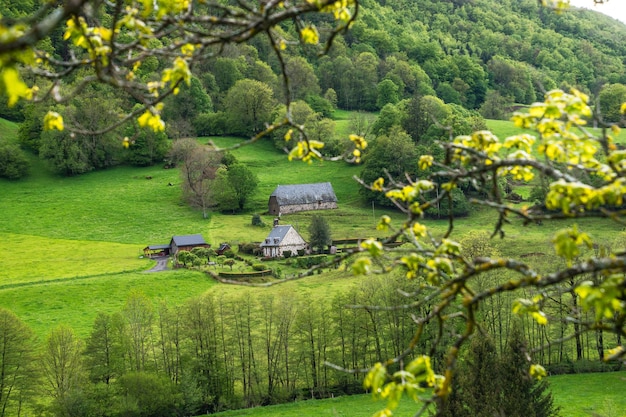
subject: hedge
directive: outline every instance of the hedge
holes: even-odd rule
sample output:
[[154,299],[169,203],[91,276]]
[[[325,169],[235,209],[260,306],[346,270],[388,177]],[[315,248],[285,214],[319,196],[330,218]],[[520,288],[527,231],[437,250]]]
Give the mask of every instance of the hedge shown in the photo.
[[239,273],[241,272],[231,272],[221,271],[218,275],[223,278],[231,279],[246,278],[262,277],[264,276],[271,275],[272,271],[268,269],[267,270]]

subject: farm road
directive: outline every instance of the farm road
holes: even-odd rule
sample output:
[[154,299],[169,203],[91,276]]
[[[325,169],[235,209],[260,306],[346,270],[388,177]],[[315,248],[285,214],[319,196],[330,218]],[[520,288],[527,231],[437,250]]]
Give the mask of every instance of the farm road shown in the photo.
[[167,270],[167,267],[168,257],[158,257],[154,259],[158,262],[157,263],[153,268],[145,272],[158,272],[162,271]]

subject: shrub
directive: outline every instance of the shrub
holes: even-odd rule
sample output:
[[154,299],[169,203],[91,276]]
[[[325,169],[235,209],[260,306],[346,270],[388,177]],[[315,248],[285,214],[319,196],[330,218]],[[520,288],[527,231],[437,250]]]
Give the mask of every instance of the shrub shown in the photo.
[[203,113],[196,116],[193,121],[193,126],[195,131],[198,136],[202,136],[221,135],[225,133],[227,125],[226,116],[223,112],[218,112],[216,113]]
[[326,262],[328,257],[325,255],[318,255],[320,256],[301,257],[296,260],[296,266],[299,268],[307,269],[312,267]]
[[7,144],[0,144],[0,177],[1,177],[13,180],[19,179],[27,175],[30,167],[30,164],[24,152],[16,145],[5,143]]
[[240,243],[238,246],[238,252],[241,253],[252,255],[256,255],[255,250],[260,249],[257,244],[253,243]]
[[298,249],[297,252],[298,256],[304,256],[305,254],[305,250],[303,249]]
[[252,219],[251,222],[252,226],[263,227],[265,226],[265,224],[262,219],[260,215],[257,213],[256,213],[252,215]]
[[290,258],[292,254],[292,251],[288,250],[284,250],[286,251],[283,251],[283,256],[286,258]]
[[255,271],[261,271],[266,270],[266,266],[262,264],[253,264],[252,267]]
[[[456,217],[468,216],[470,208],[468,200],[461,190],[457,189],[453,189],[451,193],[452,199],[452,214]],[[439,208],[435,207],[428,208],[426,211],[426,215],[430,217],[436,218],[449,217],[449,207],[450,203],[448,198],[442,198]]]
[[234,252],[230,249],[223,251],[223,255],[227,257],[225,258],[233,259],[235,256]]

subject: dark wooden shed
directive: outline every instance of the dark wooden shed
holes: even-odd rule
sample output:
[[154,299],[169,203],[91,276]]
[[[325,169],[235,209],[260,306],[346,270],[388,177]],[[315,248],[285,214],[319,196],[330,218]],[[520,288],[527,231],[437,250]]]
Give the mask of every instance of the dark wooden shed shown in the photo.
[[196,234],[192,235],[173,236],[170,242],[170,253],[175,256],[177,252],[181,250],[190,251],[196,247],[205,247],[210,249],[211,245],[207,243],[204,239],[201,234]]

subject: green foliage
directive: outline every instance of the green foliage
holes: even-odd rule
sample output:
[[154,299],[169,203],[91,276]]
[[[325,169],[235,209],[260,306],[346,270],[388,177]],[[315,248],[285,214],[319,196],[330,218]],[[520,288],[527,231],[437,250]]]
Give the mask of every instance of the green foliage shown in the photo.
[[[315,112],[309,104],[302,100],[296,100],[290,104],[290,116],[292,121],[297,125],[304,125],[310,117],[314,116]],[[272,135],[276,148],[282,151],[284,149],[292,149],[297,141],[294,139],[287,140],[285,136],[290,129],[289,127],[285,126],[275,130]],[[287,109],[283,106],[280,107],[274,119],[274,124],[279,124],[283,122],[287,116]]]
[[598,97],[598,110],[603,121],[609,123],[621,123],[623,119],[621,108],[622,103],[626,102],[626,85],[620,84],[610,84],[603,86]]
[[119,387],[124,394],[123,397],[124,403],[122,414],[127,416],[146,417],[150,416],[159,417],[166,417],[176,413],[182,399],[173,382],[165,376],[160,376],[149,373],[141,372],[134,372],[132,373],[127,373],[120,377],[118,383]]
[[12,180],[16,180],[28,175],[30,167],[30,162],[22,150],[16,145],[5,142],[0,142],[0,178],[4,178]]
[[129,125],[125,130],[125,137],[128,138],[129,147],[127,151],[126,159],[130,165],[137,166],[149,166],[163,162],[170,149],[170,145],[164,132],[156,132],[144,128],[140,128],[135,125]]
[[267,270],[267,269],[266,265],[262,264],[253,264],[252,267],[255,271],[262,271]]
[[285,61],[285,72],[289,78],[291,83],[291,100],[303,100],[308,96],[320,94],[320,87],[312,65],[303,57],[297,56],[293,57],[288,57]]
[[261,214],[255,213],[252,215],[251,224],[253,226],[260,227],[264,227],[265,225],[260,215]]
[[332,239],[330,226],[326,218],[320,215],[313,215],[311,218],[311,222],[308,227],[309,235],[309,244],[312,249],[316,249],[318,253],[322,253],[325,247],[332,243]]
[[28,391],[37,375],[35,369],[35,354],[33,333],[31,329],[12,312],[4,308],[0,308],[0,349],[2,353],[0,363],[3,370],[0,375],[0,414],[5,415],[12,413],[17,413],[24,398],[28,399]]
[[197,257],[189,251],[184,250],[180,250],[176,255],[177,262],[182,263],[184,267],[188,265],[186,264],[193,264],[193,260]]
[[213,112],[213,104],[211,98],[204,89],[199,79],[195,77],[191,77],[189,87],[185,84],[182,85],[178,94],[172,95],[165,100],[165,104],[163,116],[164,121],[169,124],[168,129],[171,137],[188,137],[198,133],[198,132],[188,130],[194,126],[187,126],[188,123],[192,123],[201,114],[205,114]]
[[245,164],[238,163],[228,167],[227,174],[227,178],[228,182],[232,188],[239,210],[243,210],[246,203],[258,186],[258,178]]
[[508,109],[512,106],[513,102],[508,96],[503,95],[498,91],[490,90],[486,92],[485,100],[479,110],[480,114],[486,119],[507,120],[510,116],[510,112]]
[[71,176],[86,173],[94,168],[88,163],[88,158],[78,142],[72,138],[70,134],[66,132],[46,131],[42,135],[39,150],[40,155],[49,165],[57,173],[67,176]]
[[467,216],[470,212],[470,205],[468,199],[462,191],[458,189],[453,189],[449,195],[441,199],[438,204],[434,205],[426,210],[425,212],[427,216],[440,219],[449,217],[451,215],[458,217],[462,217]]
[[60,174],[70,176],[118,165],[122,159],[123,148],[120,141],[120,135],[118,130],[105,130],[118,119],[119,101],[113,98],[108,91],[102,91],[102,97],[95,98],[96,92],[91,92],[89,97],[74,98],[70,104],[63,109],[66,114],[66,118],[80,123],[86,131],[75,133],[65,131],[44,131],[40,139],[39,152],[40,156],[49,163],[52,168]]
[[223,135],[229,132],[228,127],[229,120],[228,122],[227,114],[221,111],[213,113],[204,113],[198,114],[196,118],[192,122],[196,135],[201,136],[206,136]]
[[380,136],[389,135],[392,129],[392,128],[400,126],[403,119],[409,117],[403,112],[396,105],[389,103],[383,106],[379,114],[371,128],[372,133]]
[[24,121],[19,125],[18,136],[21,148],[27,149],[37,154],[39,153],[39,148],[41,137],[43,130],[43,119],[45,112],[45,108],[31,103],[24,106]]
[[305,101],[311,108],[314,112],[322,115],[323,117],[328,118],[332,117],[332,115],[335,109],[335,106],[332,101],[332,97],[328,99],[324,97],[320,97],[319,95],[309,95],[305,97]]
[[377,92],[378,94],[376,103],[378,108],[382,108],[387,104],[395,104],[399,101],[398,86],[390,79],[386,79],[377,84]]
[[554,406],[552,394],[548,391],[548,383],[544,380],[534,380],[529,372],[530,362],[526,344],[519,322],[514,322],[505,351],[501,356],[499,377],[501,393],[500,405],[503,415],[518,417],[533,415],[539,417],[551,417],[560,415],[558,408]]
[[243,136],[251,136],[263,130],[265,123],[270,122],[271,112],[275,104],[272,89],[265,84],[255,80],[244,79],[238,81],[229,89],[224,101],[224,110],[228,123],[226,129],[226,133]]
[[299,255],[295,262],[295,266],[302,269],[309,269],[313,267],[324,263],[328,261],[328,255],[304,256],[303,252],[301,256],[299,252],[298,253]]
[[[415,146],[408,134],[396,128],[387,135],[377,137],[365,157],[362,171],[360,177],[364,183],[370,184],[380,177],[385,178],[388,182],[389,178],[397,180],[401,180],[405,173],[415,173],[417,169],[415,162],[417,158]],[[389,206],[393,205],[390,201],[379,193],[373,192],[365,188],[360,188],[359,193],[368,200],[373,200],[380,205]]]

